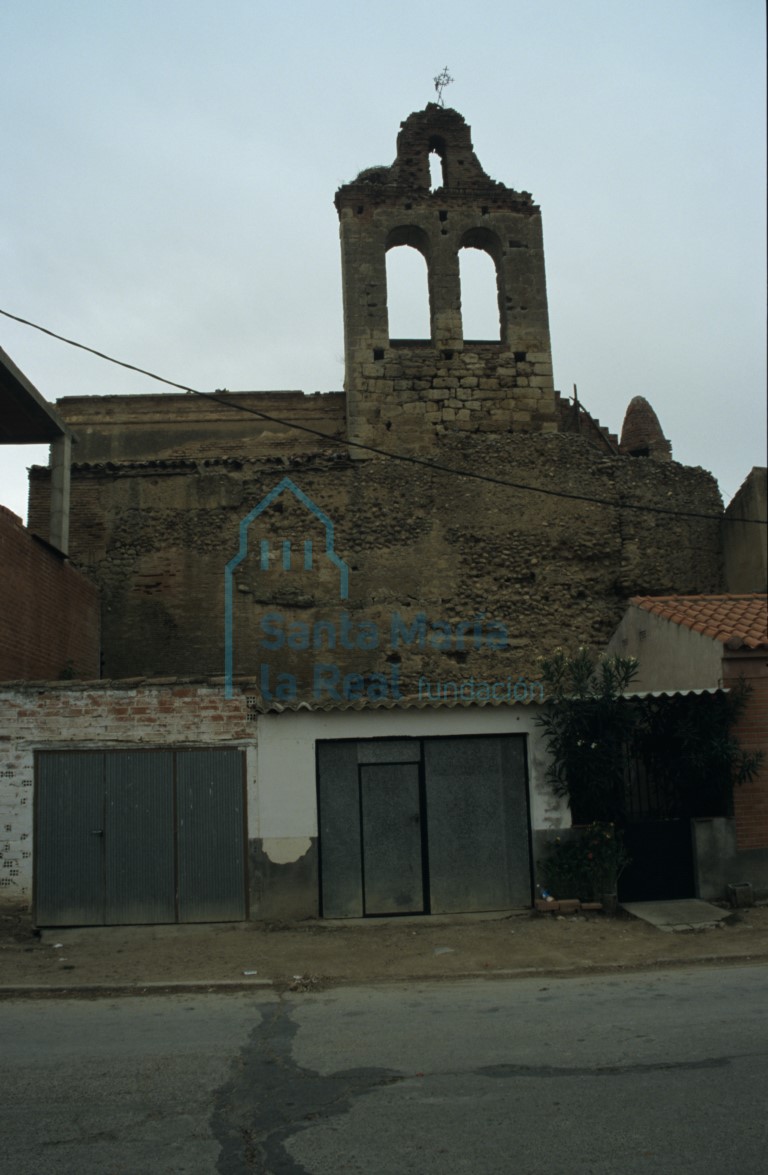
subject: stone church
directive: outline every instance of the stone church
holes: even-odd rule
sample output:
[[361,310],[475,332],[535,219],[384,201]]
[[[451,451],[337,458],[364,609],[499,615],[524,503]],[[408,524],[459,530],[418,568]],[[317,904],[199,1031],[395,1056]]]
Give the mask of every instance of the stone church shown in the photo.
[[[709,594],[723,590],[722,501],[711,474],[677,464],[650,404],[640,397],[629,405],[620,439],[554,387],[540,211],[530,194],[491,180],[474,153],[469,127],[458,112],[431,104],[402,123],[392,166],[367,168],[335,194],[340,223],[346,368],[344,390],[313,394],[263,391],[76,397],[56,401],[57,427],[71,435],[69,557],[97,589],[101,608],[101,672],[71,660],[59,681],[3,685],[0,714],[9,731],[0,766],[9,894],[32,904],[40,925],[194,921],[479,911],[531,905],[542,842],[571,818],[546,779],[547,751],[535,716],[542,700],[538,659],[559,646],[605,648],[633,597]],[[414,249],[426,271],[430,337],[404,340],[389,333],[387,254]],[[495,275],[498,321],[492,338],[469,339],[463,330],[460,258],[466,249],[483,251]],[[50,539],[52,471],[35,467],[30,478],[30,531]],[[431,183],[430,158],[442,175]]]
[[[537,657],[556,646],[604,645],[630,597],[661,592],[704,593],[718,590],[721,579],[720,498],[715,480],[706,472],[674,463],[653,411],[643,400],[630,405],[621,442],[553,386],[540,209],[528,195],[489,178],[474,153],[469,127],[458,112],[431,104],[402,123],[393,165],[366,169],[336,193],[341,239],[346,370],[344,391],[309,395],[269,392],[71,397],[57,401],[57,410],[74,434],[69,553],[102,589],[103,676],[110,678],[177,674],[208,676],[225,673],[225,608],[232,608],[231,665],[234,677],[258,677],[265,610],[279,613],[281,626],[335,624],[341,607],[351,625],[391,629],[393,613],[408,632],[435,623],[444,639],[333,649],[343,674],[390,674],[395,663],[402,694],[413,694],[419,680],[535,678]],[[428,279],[431,336],[423,340],[390,338],[387,308],[387,254],[404,247],[422,256]],[[459,257],[464,249],[482,250],[494,263],[498,300],[498,332],[491,341],[466,339],[462,327]],[[325,543],[323,525],[293,492],[283,494],[254,518],[225,600],[225,569],[240,549],[240,523],[286,478],[333,523],[335,551],[349,564],[348,595],[341,601],[332,563],[305,568],[300,556],[304,542]],[[47,533],[49,471],[35,468],[31,480],[30,525]],[[506,642],[449,638],[478,620],[504,626]],[[286,647],[282,650],[306,687],[313,651]],[[430,190],[430,154],[440,161],[442,185]]]

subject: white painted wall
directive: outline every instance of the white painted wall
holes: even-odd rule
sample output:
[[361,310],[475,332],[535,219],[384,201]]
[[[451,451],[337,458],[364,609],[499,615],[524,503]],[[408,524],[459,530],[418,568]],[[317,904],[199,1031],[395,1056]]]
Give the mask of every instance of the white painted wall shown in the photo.
[[722,685],[722,661],[725,647],[719,641],[653,614],[635,605],[630,605],[607,647],[606,653],[636,657],[639,663],[639,672],[629,688],[634,691],[716,688]]
[[260,835],[271,842],[282,838],[313,837],[317,835],[316,773],[315,746],[318,740],[479,735],[525,735],[527,739],[531,820],[533,829],[553,829],[570,826],[570,814],[566,804],[552,794],[544,778],[548,757],[541,730],[534,720],[540,707],[530,705],[523,707],[489,707],[472,709],[343,711],[326,713],[321,711],[261,715],[259,720],[258,739],[257,783]]
[[570,825],[570,813],[563,801],[552,795],[544,777],[548,758],[540,727],[534,722],[540,706],[324,712],[320,711],[261,715],[256,722],[246,722],[245,703],[241,697],[225,702],[221,689],[199,686],[176,697],[171,689],[151,686],[119,690],[62,686],[56,689],[0,689],[0,902],[11,900],[31,901],[32,877],[34,751],[42,749],[125,749],[129,747],[197,746],[236,746],[246,751],[248,838],[261,838],[265,853],[276,865],[299,860],[310,848],[310,838],[317,835],[315,743],[320,739],[453,736],[517,734],[527,737],[530,807],[533,830],[558,829]]

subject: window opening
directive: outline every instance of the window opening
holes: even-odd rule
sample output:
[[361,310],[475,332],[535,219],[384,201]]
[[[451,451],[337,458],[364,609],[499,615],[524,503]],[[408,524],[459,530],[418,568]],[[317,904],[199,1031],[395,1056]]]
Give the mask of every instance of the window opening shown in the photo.
[[389,249],[386,256],[387,274],[387,296],[389,335],[391,339],[429,340],[431,336],[427,266],[425,259],[419,251],[412,246],[402,245]]
[[480,249],[465,246],[459,252],[463,333],[465,340],[498,342],[500,338],[500,323],[496,269],[492,256]]
[[437,151],[433,149],[429,154],[430,178],[430,191],[434,191],[444,186],[444,177],[443,160]]

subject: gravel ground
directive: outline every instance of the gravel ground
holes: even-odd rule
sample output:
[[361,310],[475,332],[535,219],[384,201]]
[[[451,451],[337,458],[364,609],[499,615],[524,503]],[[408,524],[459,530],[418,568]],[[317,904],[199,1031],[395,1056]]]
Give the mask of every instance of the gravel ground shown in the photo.
[[0,988],[27,987],[62,988],[223,983],[246,985],[268,982],[297,990],[374,980],[428,978],[535,971],[570,972],[703,962],[768,959],[768,907],[763,906],[734,912],[725,926],[691,933],[665,933],[628,916],[531,914],[530,910],[501,914],[271,924],[255,923],[111,927],[46,930],[37,936],[21,916],[0,918]]

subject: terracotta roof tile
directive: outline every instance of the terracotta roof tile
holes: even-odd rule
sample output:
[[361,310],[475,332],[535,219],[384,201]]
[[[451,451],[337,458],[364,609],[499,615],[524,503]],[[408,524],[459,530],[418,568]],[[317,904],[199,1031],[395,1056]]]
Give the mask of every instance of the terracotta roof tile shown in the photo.
[[754,649],[768,647],[768,594],[734,594],[687,596],[633,597],[630,603],[662,618],[690,629],[735,648],[740,646]]

